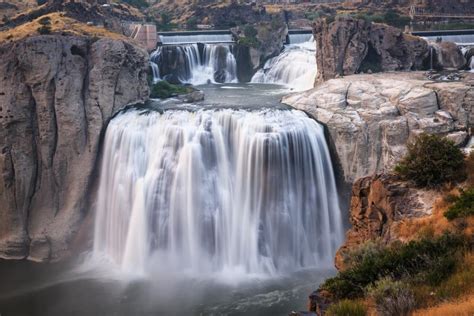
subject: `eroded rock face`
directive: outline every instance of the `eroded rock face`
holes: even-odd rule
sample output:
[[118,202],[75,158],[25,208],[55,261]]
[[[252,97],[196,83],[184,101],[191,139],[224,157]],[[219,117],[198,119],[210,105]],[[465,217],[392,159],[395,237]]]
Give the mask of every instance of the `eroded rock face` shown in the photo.
[[346,182],[352,182],[356,179],[380,172],[392,170],[393,166],[406,153],[406,144],[415,136],[423,132],[432,133],[450,137],[460,145],[464,145],[471,133],[471,128],[474,122],[474,74],[466,73],[462,82],[438,82],[430,81],[421,73],[412,72],[410,73],[390,73],[367,75],[356,75],[327,81],[312,90],[287,96],[283,102],[308,113],[326,126],[336,149]]
[[125,42],[118,40],[102,39],[95,41],[89,38],[62,36],[39,36],[0,46],[0,258],[17,259],[25,258],[38,261],[57,259],[68,248],[68,243],[88,209],[88,190],[92,182],[98,153],[100,136],[109,119],[126,104],[148,98],[148,87],[146,79],[148,53]]
[[336,268],[340,269],[344,269],[344,258],[346,253],[352,249],[353,250],[363,243],[369,240],[379,240],[387,244],[398,239],[397,235],[394,229],[396,223],[409,218],[415,218],[430,215],[433,207],[434,200],[434,193],[430,191],[412,188],[407,182],[400,181],[396,176],[388,174],[378,174],[380,175],[371,176],[358,179],[353,185],[351,198],[350,219],[352,226],[346,235],[346,240],[343,246],[338,250],[335,260]]
[[434,63],[433,68],[441,70],[444,69],[450,70],[451,69],[457,70],[458,69],[462,69],[466,66],[467,62],[460,48],[455,43],[451,42],[441,42],[439,43],[432,43],[433,48],[435,53],[433,58],[436,59],[432,62]]
[[401,30],[387,25],[372,23],[362,20],[349,17],[338,17],[335,21],[329,24],[324,20],[320,20],[315,23],[313,30],[316,42],[317,50],[316,54],[318,70],[317,82],[322,82],[343,75],[349,75],[362,72],[403,71],[419,69],[423,68],[423,62],[428,56],[429,52],[427,42],[420,38],[405,34]]
[[256,33],[255,39],[259,45],[255,46],[250,46],[241,40],[246,37],[244,33],[244,28],[240,27],[235,27],[231,29],[233,35],[237,40],[237,44],[235,50],[235,56],[237,61],[239,82],[248,82],[259,68],[261,68],[269,58],[276,56],[282,51],[286,41],[286,37],[288,33],[288,29],[283,19],[270,22],[261,22],[253,24],[257,34]]

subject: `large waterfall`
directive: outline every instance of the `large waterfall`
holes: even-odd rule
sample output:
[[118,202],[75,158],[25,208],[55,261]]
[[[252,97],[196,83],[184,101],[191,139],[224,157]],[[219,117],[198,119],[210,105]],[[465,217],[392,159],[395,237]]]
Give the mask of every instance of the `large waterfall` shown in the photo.
[[309,89],[314,86],[317,70],[315,55],[315,49],[316,49],[314,40],[312,38],[308,41],[300,44],[292,44],[285,46],[284,51],[279,55],[267,61],[263,68],[254,75],[251,82],[256,83],[271,83],[287,85],[289,87],[295,90],[301,91]]
[[189,83],[195,85],[220,82],[225,83],[237,82],[237,69],[236,60],[232,52],[233,44],[187,44],[183,45],[172,45],[159,47],[151,54],[151,60],[160,67],[159,72],[162,76],[169,75],[175,75],[182,83]]
[[94,247],[94,253],[110,256],[123,270],[134,273],[144,273],[155,266],[167,263],[177,271],[186,271],[197,275],[208,272],[259,274],[272,274],[289,272],[308,267],[329,266],[343,235],[342,223],[332,166],[322,127],[302,112],[294,110],[262,109],[251,111],[232,109],[197,110],[196,112],[171,110],[161,113],[152,111],[130,110],[116,116],[109,124],[105,137],[97,206]]

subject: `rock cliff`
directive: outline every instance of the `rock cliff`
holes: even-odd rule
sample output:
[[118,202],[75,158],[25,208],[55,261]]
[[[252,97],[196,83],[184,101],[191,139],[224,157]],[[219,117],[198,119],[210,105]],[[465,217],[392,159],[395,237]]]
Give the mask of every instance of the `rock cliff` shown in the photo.
[[347,17],[337,17],[334,22],[329,23],[325,20],[318,20],[314,25],[313,31],[318,49],[316,54],[318,70],[317,83],[343,75],[349,75],[362,72],[404,71],[422,69],[423,63],[429,54],[428,43],[420,38],[405,34],[397,28],[383,24],[371,23],[364,20]]
[[409,183],[402,181],[393,175],[387,174],[379,174],[358,179],[353,185],[351,197],[350,220],[352,226],[346,235],[346,240],[343,246],[339,249],[335,259],[336,268],[340,269],[344,266],[344,254],[349,250],[355,249],[366,241],[371,240],[379,240],[387,244],[398,239],[396,228],[398,222],[411,218],[418,218],[430,215],[432,211],[436,193],[432,191],[413,188]]
[[423,73],[417,72],[408,73],[390,73],[366,75],[356,75],[327,81],[315,88],[306,92],[290,95],[284,98],[283,102],[308,113],[328,127],[329,133],[338,155],[346,182],[352,182],[358,178],[392,169],[393,165],[406,153],[406,144],[412,137],[424,132],[446,135],[459,145],[464,145],[470,135],[474,120],[474,73],[465,73],[462,81],[446,82],[437,82],[427,79]]
[[[288,28],[283,20],[276,19],[271,22],[260,22],[244,28],[240,27],[236,27],[231,29],[233,35],[237,40],[237,44],[235,48],[235,54],[237,62],[239,82],[248,82],[259,68],[263,67],[265,63],[269,58],[277,56],[283,50],[288,32]],[[248,28],[252,29],[255,34],[244,34],[249,33]]]
[[148,57],[146,52],[120,40],[51,35],[33,37],[0,46],[0,250],[0,258],[19,259],[25,258],[38,261],[57,259],[63,254],[83,217],[88,211],[88,190],[91,186],[99,148],[100,136],[111,116],[128,103],[146,99],[148,95],[147,75]]

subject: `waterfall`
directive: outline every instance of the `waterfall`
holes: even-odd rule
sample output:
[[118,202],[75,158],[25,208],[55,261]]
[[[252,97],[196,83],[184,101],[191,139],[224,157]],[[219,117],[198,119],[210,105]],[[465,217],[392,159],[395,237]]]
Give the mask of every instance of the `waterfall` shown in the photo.
[[342,223],[332,166],[322,127],[302,112],[295,110],[262,109],[249,112],[235,109],[190,111],[176,110],[144,113],[137,110],[130,110],[120,114],[111,121],[106,131],[100,175],[95,228],[94,253],[109,256],[126,272],[144,273],[167,262],[175,271],[185,271],[194,274],[242,271],[247,274],[272,274],[289,272],[308,267],[331,266],[333,256],[343,237]]
[[469,67],[471,72],[474,72],[474,57],[473,55],[470,59]]
[[254,75],[251,82],[256,83],[268,83],[283,84],[288,86],[293,89],[300,91],[307,90],[314,86],[317,70],[315,51],[316,50],[314,39],[311,38],[311,40],[302,44],[292,44],[285,46],[284,51],[279,55],[267,61],[263,68]]
[[236,60],[232,52],[233,44],[185,44],[187,45],[165,46],[158,47],[152,54],[151,60],[159,65],[159,71],[163,78],[167,75],[174,75],[183,83],[187,83],[195,85],[220,82],[225,83],[237,82],[237,71]]
[[288,35],[289,39],[289,44],[300,44],[305,43],[309,41],[313,41],[313,37],[312,33],[306,33],[304,34],[290,34]]
[[177,45],[195,43],[209,43],[207,44],[214,43],[214,44],[221,43],[229,43],[233,42],[232,34],[230,32],[227,34],[190,34],[186,35],[182,34],[174,35],[163,35],[163,34],[159,36],[160,42],[165,45]]
[[153,80],[153,84],[161,80],[158,66],[155,62],[151,61],[150,62],[150,66],[152,70]]

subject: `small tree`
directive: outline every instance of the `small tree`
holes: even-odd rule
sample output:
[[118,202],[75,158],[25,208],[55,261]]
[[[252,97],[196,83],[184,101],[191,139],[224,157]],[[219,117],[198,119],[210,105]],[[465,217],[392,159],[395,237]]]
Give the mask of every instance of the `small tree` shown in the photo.
[[464,155],[460,149],[451,141],[436,135],[422,134],[413,142],[408,145],[408,153],[395,168],[396,172],[405,179],[413,181],[418,187],[436,187],[448,182],[457,182],[465,180],[466,176],[466,171],[464,159]]

